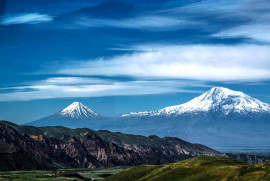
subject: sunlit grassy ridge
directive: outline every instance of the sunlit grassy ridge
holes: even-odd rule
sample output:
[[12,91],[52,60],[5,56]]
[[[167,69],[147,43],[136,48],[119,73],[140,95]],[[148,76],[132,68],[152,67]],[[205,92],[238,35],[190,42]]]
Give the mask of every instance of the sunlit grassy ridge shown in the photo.
[[166,181],[205,181],[214,180],[219,181],[248,180],[253,181],[260,180],[265,181],[270,180],[270,163],[265,163],[257,165],[250,165],[244,162],[224,157],[216,156],[212,157],[206,156],[200,156],[202,157],[197,157],[180,162],[171,164],[159,165],[144,165],[133,167],[105,179],[107,181]]

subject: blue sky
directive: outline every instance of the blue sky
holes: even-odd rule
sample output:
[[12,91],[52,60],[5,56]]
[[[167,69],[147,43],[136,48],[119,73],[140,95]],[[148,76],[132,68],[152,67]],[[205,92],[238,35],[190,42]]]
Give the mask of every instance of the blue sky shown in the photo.
[[186,102],[215,86],[222,86],[241,91],[270,104],[270,44],[270,2],[266,0],[185,0],[181,1],[171,0],[139,0],[129,2],[125,1],[87,0],[76,1],[62,0],[9,0],[0,2],[0,119],[4,119],[18,123],[30,122],[60,110],[74,101],[80,101],[100,114],[112,116],[133,111],[153,110]]

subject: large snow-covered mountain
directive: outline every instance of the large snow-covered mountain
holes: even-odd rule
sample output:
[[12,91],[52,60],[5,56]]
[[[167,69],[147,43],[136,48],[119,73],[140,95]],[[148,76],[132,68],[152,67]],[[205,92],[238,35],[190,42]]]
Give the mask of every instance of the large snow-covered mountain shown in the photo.
[[33,122],[28,123],[27,125],[40,126],[64,126],[73,128],[80,127],[92,127],[97,124],[98,124],[98,121],[105,120],[105,117],[95,112],[81,103],[79,102],[73,102],[73,103],[69,105],[69,106],[54,114],[38,120]]
[[216,113],[226,115],[236,113],[244,115],[251,114],[259,114],[270,113],[270,105],[262,102],[243,93],[244,92],[234,91],[226,88],[220,87],[215,87],[210,90],[198,97],[197,97],[186,103],[174,106],[166,107],[162,109],[155,111],[133,112],[126,114],[120,115],[123,117],[132,117],[155,116],[167,116],[165,117],[174,116],[179,116],[187,114],[191,114],[195,115],[199,113]]
[[154,111],[134,112],[121,115],[122,124],[123,126],[119,125],[119,131],[137,134],[152,134],[162,136],[177,136],[191,142],[199,142],[215,148],[226,147],[232,147],[237,146],[240,148],[270,146],[270,105],[262,102],[243,93],[220,87],[215,87],[210,90],[186,103],[174,106],[166,107],[162,109]]

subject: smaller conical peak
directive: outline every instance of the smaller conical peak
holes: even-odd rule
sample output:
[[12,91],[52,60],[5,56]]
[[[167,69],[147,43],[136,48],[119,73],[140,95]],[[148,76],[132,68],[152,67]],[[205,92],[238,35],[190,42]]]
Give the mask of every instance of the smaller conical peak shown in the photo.
[[87,107],[82,104],[83,103],[78,102],[74,102],[71,104],[63,110],[61,111],[67,110],[71,110],[80,109],[85,107]]
[[74,118],[78,118],[83,119],[93,117],[99,117],[100,115],[84,105],[82,103],[78,102],[74,102],[67,107],[59,112],[60,115],[67,117]]

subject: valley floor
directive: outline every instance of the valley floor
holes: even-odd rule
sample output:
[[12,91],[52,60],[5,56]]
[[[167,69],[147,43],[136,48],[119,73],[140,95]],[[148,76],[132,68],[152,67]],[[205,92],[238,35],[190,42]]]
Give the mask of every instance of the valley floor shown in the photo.
[[40,170],[24,171],[12,171],[0,172],[0,180],[3,181],[8,181],[12,180],[17,181],[58,181],[62,180],[71,181],[79,181],[102,180],[107,177],[120,172],[124,170],[126,167],[116,167],[112,168],[108,168],[86,169],[63,169],[55,171],[44,171]]

